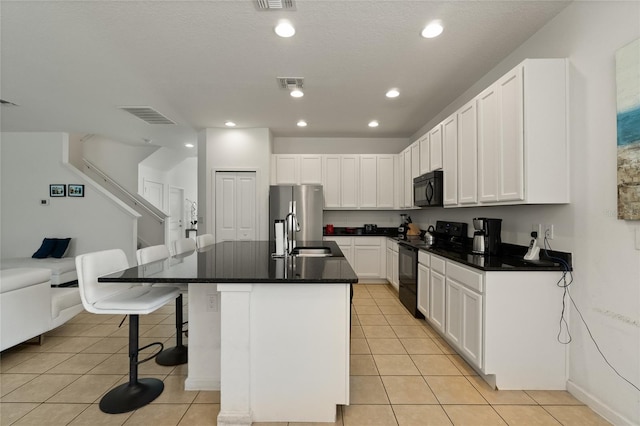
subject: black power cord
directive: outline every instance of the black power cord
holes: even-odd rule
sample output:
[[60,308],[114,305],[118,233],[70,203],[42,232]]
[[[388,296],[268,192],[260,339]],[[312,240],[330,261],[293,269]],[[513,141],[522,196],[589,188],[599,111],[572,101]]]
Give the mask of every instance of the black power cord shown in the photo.
[[[549,255],[547,250],[552,250],[545,232],[544,241],[544,245],[543,249],[546,257],[561,264],[563,268],[562,276],[556,285],[564,289],[562,300],[562,307],[559,332],[557,338],[558,342],[562,344],[568,344],[572,341],[572,337],[570,333],[568,324],[565,317],[566,303],[566,297],[568,296],[573,306],[577,312],[588,333],[590,338],[598,352],[605,362],[614,372],[618,376],[640,392],[640,387],[635,384],[622,375],[607,359],[594,337],[579,308],[569,292],[569,287],[573,282],[573,276],[570,268],[567,262],[563,259]],[[564,340],[561,338],[563,327],[565,328],[568,338]],[[567,275],[569,275],[569,280],[567,283]]]

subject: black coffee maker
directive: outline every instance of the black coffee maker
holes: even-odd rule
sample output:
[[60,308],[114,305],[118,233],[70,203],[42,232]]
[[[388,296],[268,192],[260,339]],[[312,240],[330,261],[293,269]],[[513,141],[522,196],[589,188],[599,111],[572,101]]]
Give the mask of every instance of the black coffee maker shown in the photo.
[[502,219],[484,218],[473,218],[473,224],[475,229],[473,241],[473,253],[488,255],[498,255],[500,250],[501,240],[501,225]]

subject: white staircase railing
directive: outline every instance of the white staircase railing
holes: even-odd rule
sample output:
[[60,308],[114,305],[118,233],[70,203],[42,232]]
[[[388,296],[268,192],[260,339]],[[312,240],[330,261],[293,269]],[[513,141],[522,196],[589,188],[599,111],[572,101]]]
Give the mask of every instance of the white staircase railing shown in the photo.
[[138,245],[141,247],[161,244],[165,244],[168,233],[168,214],[154,206],[148,201],[138,194],[133,194],[116,182],[109,176],[88,160],[83,158],[83,171],[85,174],[101,184],[106,189],[127,205],[139,213],[141,217],[138,220]]

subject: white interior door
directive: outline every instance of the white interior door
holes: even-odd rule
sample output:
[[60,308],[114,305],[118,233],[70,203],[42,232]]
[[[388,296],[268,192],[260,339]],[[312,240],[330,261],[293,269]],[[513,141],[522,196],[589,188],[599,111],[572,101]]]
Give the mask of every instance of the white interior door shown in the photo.
[[152,204],[160,210],[164,210],[164,184],[162,183],[144,179],[143,182],[143,196]]
[[216,228],[215,233],[216,241],[255,240],[257,235],[256,228],[257,219],[256,204],[256,172],[216,172],[215,184],[215,218]]
[[169,241],[174,241],[184,237],[184,232],[185,228],[184,223],[184,189],[176,187],[171,187],[169,196],[170,212],[169,224],[170,236]]

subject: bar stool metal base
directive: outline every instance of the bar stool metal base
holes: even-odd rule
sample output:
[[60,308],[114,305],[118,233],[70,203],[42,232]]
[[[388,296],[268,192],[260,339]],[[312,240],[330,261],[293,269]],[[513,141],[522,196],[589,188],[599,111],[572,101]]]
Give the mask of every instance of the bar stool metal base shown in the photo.
[[176,299],[175,305],[176,307],[175,319],[176,335],[176,346],[164,350],[156,356],[156,363],[165,366],[175,366],[187,363],[188,361],[188,350],[187,346],[183,344],[182,333],[183,335],[183,296],[181,293]]
[[127,382],[109,391],[100,401],[99,407],[102,412],[110,414],[118,414],[132,411],[142,407],[148,404],[157,398],[163,392],[164,386],[161,380],[153,378],[143,378],[134,383]]
[[174,366],[184,364],[188,362],[188,346],[180,345],[166,349],[159,353],[156,358],[156,363],[160,365],[167,366]]

